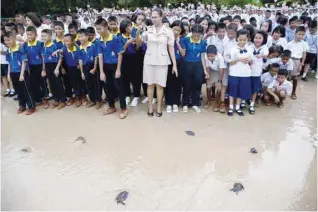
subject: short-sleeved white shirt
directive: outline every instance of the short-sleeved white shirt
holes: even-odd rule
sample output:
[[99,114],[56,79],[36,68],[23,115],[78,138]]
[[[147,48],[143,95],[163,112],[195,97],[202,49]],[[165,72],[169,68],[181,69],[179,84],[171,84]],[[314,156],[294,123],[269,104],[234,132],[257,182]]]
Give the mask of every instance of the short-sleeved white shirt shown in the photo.
[[251,76],[261,76],[263,70],[263,66],[264,62],[263,61],[263,57],[261,58],[257,58],[256,56],[259,55],[263,55],[267,56],[269,52],[267,47],[268,46],[264,45],[257,49],[254,44],[248,47],[253,53],[254,54],[255,52],[255,57],[254,56],[253,62],[251,66],[252,74]]
[[228,37],[226,35],[222,40],[217,36],[212,36],[207,39],[207,45],[212,45],[216,46],[218,53],[222,54],[223,56],[224,48],[225,46],[228,41]]
[[273,46],[271,45],[282,46],[284,50],[285,48],[286,50],[287,45],[287,41],[286,38],[280,38],[277,40],[271,39],[272,43],[267,45]]
[[301,59],[303,55],[303,53],[308,51],[309,50],[309,46],[308,45],[305,41],[301,40],[302,41],[296,42],[295,40],[290,42],[287,45],[287,49],[291,51],[291,56],[292,58]]
[[[230,65],[229,74],[230,76],[241,77],[250,77],[252,72],[249,64],[238,61],[236,64],[232,65]],[[250,48],[245,48],[243,49],[237,46],[236,47],[231,49],[230,60],[229,62],[242,58],[248,58],[253,59],[254,57],[253,53]],[[241,53],[240,53],[241,50],[245,50],[247,52]]]
[[213,62],[212,62],[207,58],[207,54],[205,54],[206,67],[209,68],[210,68],[215,71],[219,71],[221,69],[227,68],[226,67],[223,56],[219,53],[217,53],[217,54]]
[[275,80],[267,87],[272,89],[276,92],[280,92],[278,91],[284,90],[287,94],[289,96],[291,95],[293,86],[287,79],[281,84],[278,84],[280,83],[276,80]]
[[279,66],[280,64],[280,69],[285,69],[289,71],[292,71],[293,69],[293,62],[290,58],[286,64],[284,64],[281,60],[281,58],[278,62]]
[[231,49],[236,47],[237,45],[237,43],[235,39],[231,39],[233,40],[228,40],[228,41],[225,46],[224,49],[224,51],[223,56],[226,63],[229,63],[230,59],[230,57]]
[[276,80],[277,76],[277,75],[272,76],[270,72],[267,72],[261,75],[261,82],[263,87],[268,87],[272,82]]

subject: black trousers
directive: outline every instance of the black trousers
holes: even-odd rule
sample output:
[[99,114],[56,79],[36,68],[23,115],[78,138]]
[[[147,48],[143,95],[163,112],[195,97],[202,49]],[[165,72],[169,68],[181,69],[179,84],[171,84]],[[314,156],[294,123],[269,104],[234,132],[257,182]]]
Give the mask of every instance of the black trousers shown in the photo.
[[130,84],[132,84],[133,88],[133,93],[134,97],[140,97],[141,86],[142,76],[142,70],[140,69],[139,60],[139,56],[136,52],[136,54],[125,54],[123,55],[122,68],[121,66],[123,80],[125,88],[126,94],[126,96],[131,96],[130,88]]
[[124,84],[122,78],[122,77],[116,79],[115,77],[115,73],[117,68],[117,64],[106,64],[104,63],[103,69],[106,76],[106,94],[108,98],[108,102],[110,107],[115,107],[115,98],[117,93],[119,94],[120,104],[121,109],[125,109],[127,108],[125,98],[126,97],[124,88]]
[[201,61],[199,62],[184,62],[183,66],[182,75],[183,93],[182,102],[184,106],[188,106],[190,102],[190,95],[191,97],[192,105],[195,106],[199,106],[199,100],[202,84],[204,77],[202,63]]
[[100,76],[98,72],[96,70],[94,74],[88,72],[94,68],[94,65],[85,65],[84,68],[85,80],[87,91],[90,101],[95,102],[99,102],[101,101],[100,82]]
[[34,109],[35,107],[35,103],[33,99],[33,95],[31,90],[30,87],[30,73],[27,71],[25,71],[24,74],[24,81],[19,81],[20,75],[20,73],[15,73],[11,72],[10,75],[11,79],[19,98],[18,97],[19,103],[19,107],[26,108],[26,106],[30,109]]
[[68,72],[68,68],[65,62],[64,63],[63,61],[62,66],[64,69],[66,73],[67,74],[62,74],[62,78],[65,92],[66,96],[66,97],[71,98],[73,95],[71,82]]
[[177,61],[177,67],[179,76],[177,78],[175,74],[172,74],[172,69],[173,65],[172,64],[168,66],[167,87],[166,85],[165,91],[166,101],[166,105],[180,105],[182,83],[181,85],[181,61]]
[[48,97],[48,90],[46,82],[46,78],[44,78],[41,76],[42,68],[42,64],[38,65],[29,65],[30,71],[30,82],[31,90],[34,96],[34,101],[37,102],[42,102],[43,99],[47,97]]
[[67,74],[69,77],[72,88],[76,97],[80,97],[84,95],[85,95],[85,90],[84,85],[85,87],[85,82],[83,80],[81,76],[81,73],[76,66],[74,67],[68,67],[68,72]]
[[56,102],[66,102],[66,96],[64,88],[62,79],[61,72],[59,74],[57,78],[55,74],[54,75],[55,68],[56,70],[57,63],[46,63],[45,65],[46,69],[47,77],[49,81],[50,86],[53,96],[53,97]]

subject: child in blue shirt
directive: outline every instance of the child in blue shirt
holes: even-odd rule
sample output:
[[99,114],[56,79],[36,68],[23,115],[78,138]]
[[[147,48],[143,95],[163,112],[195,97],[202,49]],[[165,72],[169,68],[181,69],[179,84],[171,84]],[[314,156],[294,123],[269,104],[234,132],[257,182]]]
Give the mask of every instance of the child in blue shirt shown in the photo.
[[122,57],[123,47],[118,37],[110,33],[106,19],[98,19],[95,23],[97,31],[101,36],[100,41],[98,47],[99,60],[100,72],[100,77],[101,81],[106,81],[107,91],[106,89],[109,106],[109,108],[104,111],[102,115],[108,115],[116,112],[115,104],[115,100],[116,90],[118,90],[121,110],[120,114],[120,118],[123,119],[127,117],[128,113],[127,107],[125,99],[126,94],[125,92],[121,74]]
[[79,56],[80,69],[84,71],[85,76],[85,80],[86,86],[90,101],[87,105],[86,107],[89,108],[95,105],[96,109],[100,109],[101,105],[101,95],[99,87],[99,76],[97,72],[96,73],[97,67],[98,54],[97,51],[97,46],[91,42],[88,41],[88,34],[87,30],[83,29],[82,29],[78,31],[79,42],[80,41],[81,42],[80,49],[80,58]]
[[47,77],[49,81],[50,87],[52,91],[54,101],[55,101],[51,106],[52,109],[56,108],[59,110],[65,107],[66,103],[66,99],[65,92],[62,79],[60,72],[60,70],[56,70],[56,67],[59,60],[59,56],[54,56],[52,55],[58,48],[54,42],[53,44],[52,37],[52,31],[48,29],[44,29],[41,34],[41,37],[44,43],[43,42],[43,47],[41,52],[42,56],[44,59],[44,73]]
[[70,99],[67,103],[68,107],[69,106],[75,103],[75,107],[77,108],[81,106],[83,102],[84,105],[88,104],[87,103],[85,91],[84,86],[85,88],[85,85],[83,79],[85,79],[85,76],[82,70],[79,70],[79,67],[80,50],[77,46],[76,48],[74,38],[71,34],[66,34],[64,37],[64,47],[56,52],[60,53],[64,56],[61,57],[57,66],[56,69],[59,70],[63,60],[65,63],[67,67],[67,74],[71,83],[72,89],[74,90],[76,101],[72,96]]
[[35,112],[35,104],[33,100],[33,96],[30,87],[30,73],[26,70],[27,64],[27,57],[24,48],[20,47],[16,42],[16,38],[15,34],[11,32],[7,32],[4,36],[5,42],[8,46],[8,49],[6,53],[6,59],[9,64],[8,74],[8,78],[11,78],[13,84],[15,88],[18,95],[19,104],[19,108],[17,112],[19,114],[23,113],[26,109],[26,105],[28,108],[26,115],[29,115]]
[[192,108],[198,113],[202,112],[198,106],[199,104],[199,97],[203,81],[204,81],[204,75],[206,79],[209,77],[206,68],[205,60],[205,56],[207,44],[205,40],[201,39],[201,35],[205,32],[201,25],[195,24],[192,28],[192,32],[191,36],[186,38],[182,39],[181,44],[182,48],[185,52],[184,64],[183,77],[183,108],[183,112],[187,114],[191,94]]
[[27,40],[28,41],[23,44],[24,51],[26,52],[28,60],[28,63],[30,71],[30,80],[31,90],[34,95],[34,101],[37,103],[41,103],[43,100],[43,104],[45,109],[49,108],[48,99],[47,100],[48,95],[48,91],[46,83],[46,79],[44,75],[43,64],[43,59],[41,54],[42,46],[43,48],[43,43],[37,40],[36,39],[37,35],[37,31],[35,27],[31,26],[29,26],[26,30],[27,36]]

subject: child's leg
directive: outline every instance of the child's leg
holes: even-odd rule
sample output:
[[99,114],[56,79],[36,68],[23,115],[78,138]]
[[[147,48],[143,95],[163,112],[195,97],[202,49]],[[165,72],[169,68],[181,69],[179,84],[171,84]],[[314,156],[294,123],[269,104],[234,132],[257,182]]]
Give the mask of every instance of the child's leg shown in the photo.
[[43,83],[43,79],[41,75],[42,69],[42,65],[30,65],[30,87],[31,85],[30,91],[33,93],[34,97],[34,101],[38,103],[41,103],[43,99],[42,99],[43,97],[41,88]]
[[278,92],[278,96],[280,100],[279,104],[278,102],[278,107],[283,107],[284,106],[283,102],[286,98],[286,93],[283,89],[282,91]]
[[80,98],[81,100],[80,85],[81,75],[79,69],[78,71],[77,67],[68,67],[68,72],[70,79],[71,84],[75,94],[76,100],[76,102],[75,107],[79,107],[81,104]]
[[[24,74],[24,81],[21,82],[24,92],[23,94],[23,98],[27,105],[29,110],[31,109],[31,110],[35,109],[35,103],[33,99],[33,95],[31,91],[30,90],[30,77],[29,72],[26,71]],[[34,113],[32,112],[28,114]]]
[[[10,77],[14,86],[19,97],[19,107],[23,109],[24,111],[26,108],[26,102],[23,97],[24,96],[23,93],[24,89],[23,91],[23,86],[22,86],[23,84],[19,81],[20,73],[12,73],[11,71]],[[21,99],[20,97],[21,95]]]
[[291,72],[292,76],[292,81],[293,87],[292,94],[291,98],[293,99],[297,99],[296,92],[298,82],[297,80],[297,76],[298,76],[300,72],[301,66],[300,60],[293,60],[293,64],[294,66],[292,74]]
[[57,87],[55,77],[56,79],[55,73],[54,75],[55,68],[57,64],[53,63],[52,64],[48,63],[46,65],[45,63],[46,69],[46,73],[47,77],[49,84],[48,82],[48,87],[52,88],[51,89],[51,92],[53,96],[54,101],[56,106],[60,100],[59,100],[57,91]]
[[213,85],[212,78],[211,73],[212,75],[212,71],[209,72],[210,76],[207,80],[206,78],[206,91],[207,101],[205,105],[204,106],[205,109],[207,109],[211,106],[212,98],[212,94],[213,90],[212,92]]

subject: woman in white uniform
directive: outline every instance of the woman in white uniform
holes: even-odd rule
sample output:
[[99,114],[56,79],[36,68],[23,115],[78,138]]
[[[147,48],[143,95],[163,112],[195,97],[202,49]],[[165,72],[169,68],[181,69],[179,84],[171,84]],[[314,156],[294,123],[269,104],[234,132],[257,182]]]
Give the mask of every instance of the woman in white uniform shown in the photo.
[[172,60],[173,68],[173,73],[177,75],[178,74],[175,56],[174,47],[174,35],[172,31],[169,27],[163,26],[162,21],[163,15],[162,11],[158,8],[151,11],[151,18],[154,25],[147,27],[147,31],[143,32],[141,36],[140,35],[142,30],[141,26],[137,31],[136,40],[136,44],[140,46],[143,41],[147,44],[147,48],[144,59],[144,63],[143,82],[148,84],[147,93],[149,105],[148,106],[148,116],[152,117],[154,113],[153,105],[152,102],[155,85],[157,90],[157,107],[156,116],[161,118],[162,114],[162,107],[164,88],[166,86],[168,67]]

